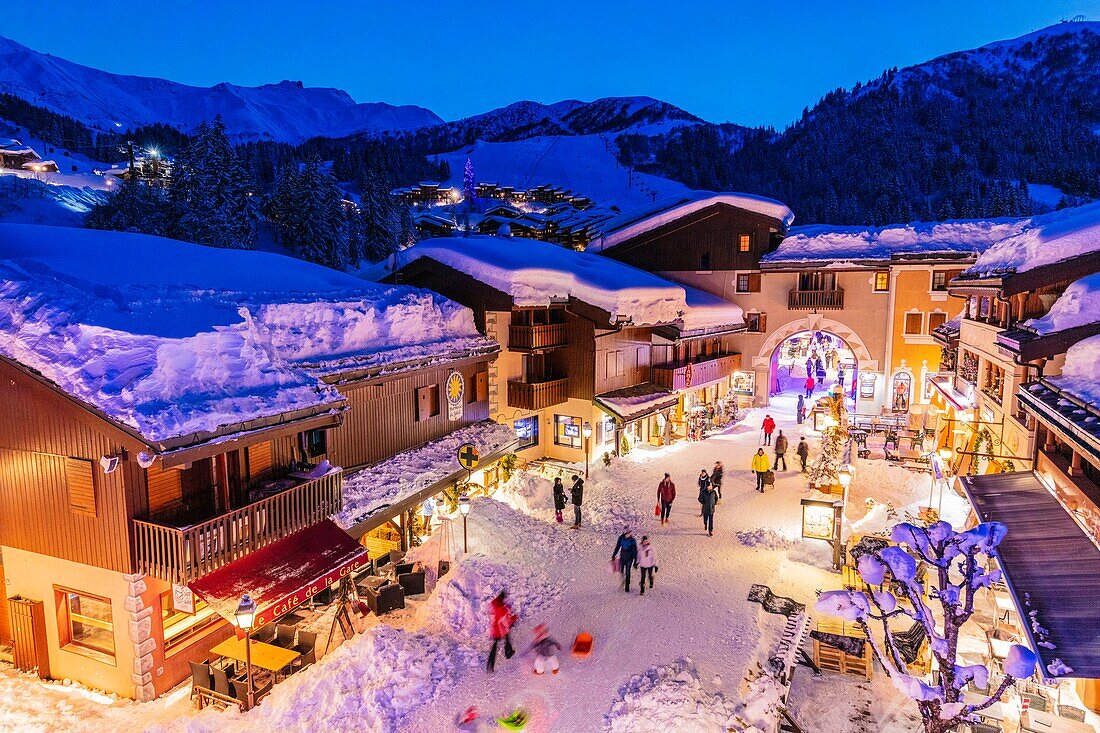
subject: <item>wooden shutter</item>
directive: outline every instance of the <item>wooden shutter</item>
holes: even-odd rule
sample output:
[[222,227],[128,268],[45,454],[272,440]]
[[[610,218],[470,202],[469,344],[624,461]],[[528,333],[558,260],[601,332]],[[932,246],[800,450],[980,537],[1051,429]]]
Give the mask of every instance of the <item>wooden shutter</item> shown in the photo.
[[65,458],[66,479],[69,496],[70,509],[77,513],[96,517],[96,510],[93,465],[93,461],[75,458]]
[[147,491],[149,503],[149,512],[153,514],[162,510],[182,505],[182,470],[161,468],[160,462],[155,464],[146,470]]
[[248,472],[250,481],[254,481],[266,478],[271,473],[273,465],[272,448],[272,442],[268,441],[250,446],[247,449]]
[[761,292],[761,273],[748,273],[748,292]]
[[488,372],[477,372],[475,378],[476,401],[480,402],[488,400]]

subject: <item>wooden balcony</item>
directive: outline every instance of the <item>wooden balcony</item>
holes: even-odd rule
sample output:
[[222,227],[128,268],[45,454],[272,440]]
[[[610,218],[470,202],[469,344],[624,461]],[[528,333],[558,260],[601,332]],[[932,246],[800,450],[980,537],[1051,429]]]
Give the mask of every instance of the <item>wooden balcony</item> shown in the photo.
[[151,520],[134,519],[135,555],[138,571],[177,584],[185,584],[295,532],[309,527],[342,509],[342,474],[338,472],[305,482],[269,497],[210,519],[185,527],[168,526]]
[[674,364],[654,365],[651,369],[651,382],[670,391],[678,391],[709,383],[729,376],[741,368],[741,354],[728,354],[711,357],[707,357],[689,364]]
[[788,305],[790,310],[838,310],[844,308],[844,291],[840,288],[833,290],[790,290]]
[[508,381],[508,406],[533,411],[553,406],[565,402],[568,398],[568,379],[561,378],[535,383],[516,381]]
[[566,323],[552,323],[554,324],[530,325],[517,325],[513,324],[509,326],[509,349],[523,351],[536,351],[560,347],[566,345],[567,341]]

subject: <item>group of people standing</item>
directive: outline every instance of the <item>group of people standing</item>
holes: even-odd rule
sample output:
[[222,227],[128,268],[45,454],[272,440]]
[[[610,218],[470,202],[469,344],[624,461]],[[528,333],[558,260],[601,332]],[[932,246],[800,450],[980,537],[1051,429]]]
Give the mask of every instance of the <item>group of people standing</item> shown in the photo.
[[[574,521],[571,528],[578,528],[581,523],[581,508],[583,501],[583,493],[584,481],[577,475],[573,475],[569,499],[573,506],[574,512]],[[565,488],[560,477],[555,477],[553,488],[553,497],[557,524],[563,523],[563,512],[567,504]]]
[[[774,483],[774,472],[779,470],[788,471],[785,455],[790,445],[787,438],[780,429],[774,440],[774,465],[761,446],[752,457],[750,467],[756,476],[756,489],[763,494],[766,486]],[[776,423],[770,414],[766,414],[761,427],[763,438],[763,446],[773,445],[773,435],[776,431]],[[804,437],[800,437],[799,443],[796,447],[795,452],[801,463],[801,471],[806,473],[809,448]],[[804,404],[800,395],[796,416],[800,424],[804,418]]]
[[626,527],[618,539],[612,555],[613,566],[617,561],[617,568],[624,581],[624,591],[629,593],[630,589],[632,568],[637,567],[640,571],[639,594],[644,596],[648,580],[648,587],[652,590],[654,574],[657,570],[655,555],[648,536],[643,535],[640,544],[636,541],[630,528]]

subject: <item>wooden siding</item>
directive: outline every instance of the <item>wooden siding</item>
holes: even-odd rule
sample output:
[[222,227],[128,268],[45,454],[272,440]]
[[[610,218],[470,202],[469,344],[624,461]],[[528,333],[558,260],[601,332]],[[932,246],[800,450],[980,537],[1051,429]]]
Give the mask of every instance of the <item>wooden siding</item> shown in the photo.
[[156,463],[146,470],[149,512],[153,514],[180,506],[183,500],[182,481],[182,470],[176,469],[163,469]]
[[[12,365],[0,361],[0,543],[20,549],[123,572],[132,572],[129,519],[146,508],[143,473],[134,460],[121,461],[117,470],[104,475],[97,464],[101,456],[120,454],[124,445],[120,432]],[[65,464],[70,457],[92,462],[96,497],[96,516],[72,511]]]
[[273,460],[273,449],[271,440],[247,447],[247,461],[248,475],[250,482],[265,479],[271,475],[274,467]]
[[7,599],[6,585],[4,573],[4,567],[2,563],[2,557],[0,557],[0,589],[5,589],[4,593],[0,593],[0,645],[10,645],[12,640],[11,629],[9,619],[9,605]]
[[[623,242],[603,252],[607,256],[649,271],[757,270],[760,258],[771,247],[772,229],[779,229],[780,221],[758,214],[738,209],[725,204],[714,204],[705,208]],[[752,248],[750,252],[739,252],[738,236],[743,233],[752,234]]]
[[595,363],[595,394],[601,394],[650,381],[650,353],[652,336],[650,329],[626,328],[620,331],[599,336],[596,340]]
[[569,380],[569,398],[592,400],[595,395],[595,331],[593,322],[570,313],[567,315],[568,345],[564,348],[555,350],[545,354],[551,373],[563,375]]
[[[374,463],[447,434],[456,429],[489,418],[488,398],[465,404],[462,419],[454,421],[447,419],[447,406],[442,394],[444,382],[452,367],[444,367],[416,370],[379,383],[337,385],[338,389],[346,396],[350,408],[341,427],[329,433],[329,459],[338,465],[348,468]],[[422,420],[417,420],[417,389],[439,384],[441,403],[439,414]],[[466,390],[476,389],[476,373],[488,371],[487,359],[458,367],[466,382]]]

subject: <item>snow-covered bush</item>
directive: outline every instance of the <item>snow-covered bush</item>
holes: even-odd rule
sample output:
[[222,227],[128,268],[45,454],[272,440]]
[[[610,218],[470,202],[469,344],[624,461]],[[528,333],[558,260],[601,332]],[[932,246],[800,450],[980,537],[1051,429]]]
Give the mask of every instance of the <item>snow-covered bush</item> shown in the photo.
[[[989,671],[981,665],[960,666],[957,662],[959,630],[973,615],[976,593],[999,580],[1000,572],[985,569],[1007,531],[1002,523],[985,523],[958,533],[946,522],[940,521],[926,527],[908,523],[897,524],[890,534],[896,545],[859,558],[858,574],[868,585],[883,587],[877,592],[839,590],[820,593],[816,609],[860,624],[875,655],[897,688],[917,704],[927,733],[946,733],[972,718],[973,713],[991,706],[1016,679],[1030,677],[1038,660],[1033,650],[1013,644],[1004,663],[1006,677],[997,690],[978,704],[966,704],[961,693],[969,682],[983,688],[989,679]],[[940,670],[939,681],[934,684],[910,674],[890,627],[891,619],[907,617],[922,625]],[[925,601],[925,580],[919,576],[918,559],[927,565],[932,587],[929,596],[939,602],[936,611]]]

